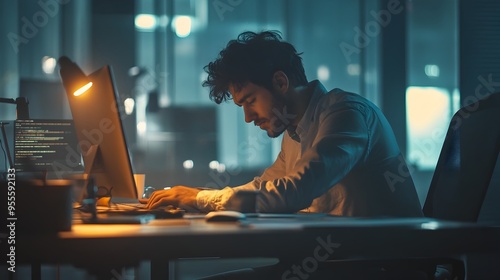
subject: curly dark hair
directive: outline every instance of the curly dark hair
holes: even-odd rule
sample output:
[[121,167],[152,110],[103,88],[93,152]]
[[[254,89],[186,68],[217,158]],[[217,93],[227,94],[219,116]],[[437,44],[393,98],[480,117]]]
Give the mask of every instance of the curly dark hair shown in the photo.
[[210,98],[218,104],[232,98],[228,90],[230,84],[233,84],[237,89],[241,89],[246,83],[250,82],[268,89],[272,91],[272,80],[273,74],[277,71],[283,71],[288,77],[291,86],[303,86],[308,84],[302,62],[301,53],[297,53],[296,49],[289,43],[283,41],[279,31],[265,31],[258,33],[248,31],[242,33],[234,40],[229,41],[225,49],[220,52],[218,58],[204,67],[205,72],[208,73],[208,78],[201,84],[205,87],[210,87]]

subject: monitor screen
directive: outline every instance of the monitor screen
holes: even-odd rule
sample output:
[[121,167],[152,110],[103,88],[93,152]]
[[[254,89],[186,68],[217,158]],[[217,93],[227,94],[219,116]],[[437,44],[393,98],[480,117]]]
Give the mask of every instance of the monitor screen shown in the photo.
[[25,120],[16,120],[14,127],[14,165],[17,172],[46,172],[48,177],[59,178],[65,178],[72,174],[83,171],[83,168],[77,140],[72,120],[42,119],[27,119]]
[[75,96],[66,89],[68,99],[85,166],[85,174],[93,177],[97,187],[104,187],[110,191],[111,196],[117,198],[138,198],[134,178],[121,119],[121,115],[119,110],[118,95],[114,81],[111,66],[104,66],[88,76],[93,85],[89,90],[79,96]]

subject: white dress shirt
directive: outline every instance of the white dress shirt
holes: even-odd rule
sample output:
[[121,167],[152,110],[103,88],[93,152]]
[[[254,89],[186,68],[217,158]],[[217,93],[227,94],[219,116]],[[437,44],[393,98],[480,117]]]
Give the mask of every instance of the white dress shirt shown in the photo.
[[371,102],[359,95],[336,89],[328,92],[319,81],[312,81],[308,86],[314,88],[309,104],[294,133],[290,131],[284,135],[281,146],[281,150],[275,162],[258,177],[246,184],[235,187],[226,187],[220,190],[204,190],[199,192],[196,199],[198,208],[203,211],[222,210],[232,210],[231,199],[238,190],[259,190],[257,205],[257,212],[270,212],[291,213],[299,211],[305,211],[347,216],[422,216],[421,208],[411,175],[401,154],[391,127],[382,112]]

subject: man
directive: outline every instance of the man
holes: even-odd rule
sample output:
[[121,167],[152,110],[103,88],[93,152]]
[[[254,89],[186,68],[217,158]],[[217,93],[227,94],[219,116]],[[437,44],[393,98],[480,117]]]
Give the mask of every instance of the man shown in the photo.
[[204,67],[209,76],[203,85],[210,87],[210,97],[218,104],[231,98],[237,106],[243,107],[246,122],[254,124],[267,132],[269,137],[276,137],[284,133],[280,153],[275,161],[261,176],[242,186],[228,187],[221,190],[204,190],[183,186],[176,186],[171,189],[154,192],[148,202],[148,206],[173,205],[205,211],[222,210],[237,210],[234,201],[235,193],[244,190],[258,190],[257,211],[291,213],[300,211],[317,212],[346,216],[421,216],[422,212],[412,179],[401,154],[389,123],[378,108],[363,97],[337,89],[328,92],[318,80],[307,82],[300,55],[291,44],[282,41],[278,32],[267,31],[262,33],[246,32],[240,34],[236,40],[231,40],[216,60]]

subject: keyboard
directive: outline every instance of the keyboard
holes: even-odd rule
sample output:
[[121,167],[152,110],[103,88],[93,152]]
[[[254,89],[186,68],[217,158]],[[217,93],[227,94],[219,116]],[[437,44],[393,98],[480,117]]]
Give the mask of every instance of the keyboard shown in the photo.
[[111,207],[107,207],[97,206],[97,214],[118,215],[145,215],[149,214],[153,215],[156,219],[179,218],[183,217],[185,210],[171,205],[156,208],[152,209],[147,208],[145,204],[139,203],[112,203]]

